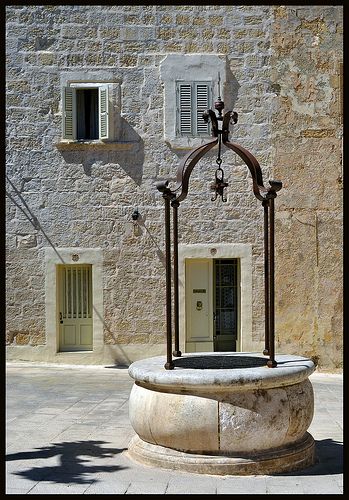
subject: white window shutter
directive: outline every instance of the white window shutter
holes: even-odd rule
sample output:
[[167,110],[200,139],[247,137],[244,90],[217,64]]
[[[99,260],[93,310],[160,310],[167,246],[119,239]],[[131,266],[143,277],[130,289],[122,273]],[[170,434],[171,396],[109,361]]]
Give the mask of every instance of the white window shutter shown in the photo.
[[209,125],[203,120],[202,115],[204,111],[210,108],[209,95],[210,97],[209,85],[204,83],[197,83],[196,86],[196,131],[198,135],[205,134],[206,136],[209,132]]
[[99,88],[99,139],[109,139],[109,114],[108,87],[104,86]]
[[192,118],[192,89],[191,84],[183,83],[179,85],[179,118],[178,116],[179,124],[179,133],[182,135],[190,135],[193,133]]
[[63,92],[63,138],[66,139],[75,140],[76,136],[76,97],[75,88],[68,87],[64,87]]

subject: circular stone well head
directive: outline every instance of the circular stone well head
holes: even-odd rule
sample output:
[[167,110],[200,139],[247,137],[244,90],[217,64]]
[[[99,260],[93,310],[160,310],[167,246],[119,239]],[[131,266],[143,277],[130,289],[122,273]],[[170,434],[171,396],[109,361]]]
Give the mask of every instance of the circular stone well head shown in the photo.
[[313,418],[314,399],[312,385],[308,378],[315,368],[311,359],[292,355],[276,355],[277,366],[271,370],[267,365],[268,357],[252,352],[189,353],[174,360],[174,370],[165,370],[165,355],[136,361],[129,368],[129,374],[135,381],[129,399],[129,410],[131,424],[137,435],[129,447],[130,456],[143,463],[158,467],[208,474],[253,475],[287,472],[308,467],[314,463],[314,440],[307,431]]

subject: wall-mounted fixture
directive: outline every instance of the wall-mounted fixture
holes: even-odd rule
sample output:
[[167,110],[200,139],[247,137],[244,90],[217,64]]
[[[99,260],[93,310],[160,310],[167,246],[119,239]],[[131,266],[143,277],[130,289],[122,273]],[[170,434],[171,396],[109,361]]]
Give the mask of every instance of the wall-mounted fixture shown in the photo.
[[138,208],[136,208],[132,214],[132,219],[135,221],[137,221],[140,216],[140,214],[138,210]]
[[140,236],[141,234],[141,230],[139,225],[138,220],[140,217],[141,216],[138,210],[138,208],[136,208],[132,214],[133,226],[134,231],[134,236]]

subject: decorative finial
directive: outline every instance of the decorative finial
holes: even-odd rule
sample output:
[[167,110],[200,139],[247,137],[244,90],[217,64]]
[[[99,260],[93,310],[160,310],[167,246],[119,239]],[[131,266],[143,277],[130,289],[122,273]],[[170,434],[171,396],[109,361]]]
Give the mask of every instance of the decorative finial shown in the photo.
[[220,76],[220,72],[218,72],[218,96],[217,100],[214,104],[215,109],[219,112],[219,116],[218,119],[222,119],[221,116],[222,116],[222,112],[224,108],[224,103],[221,99],[220,83],[221,81]]

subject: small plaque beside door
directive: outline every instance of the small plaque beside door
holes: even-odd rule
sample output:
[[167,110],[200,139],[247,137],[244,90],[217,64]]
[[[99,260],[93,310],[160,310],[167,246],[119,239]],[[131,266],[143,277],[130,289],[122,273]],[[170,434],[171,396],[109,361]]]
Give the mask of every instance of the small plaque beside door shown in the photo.
[[193,289],[193,293],[206,293],[206,289]]

